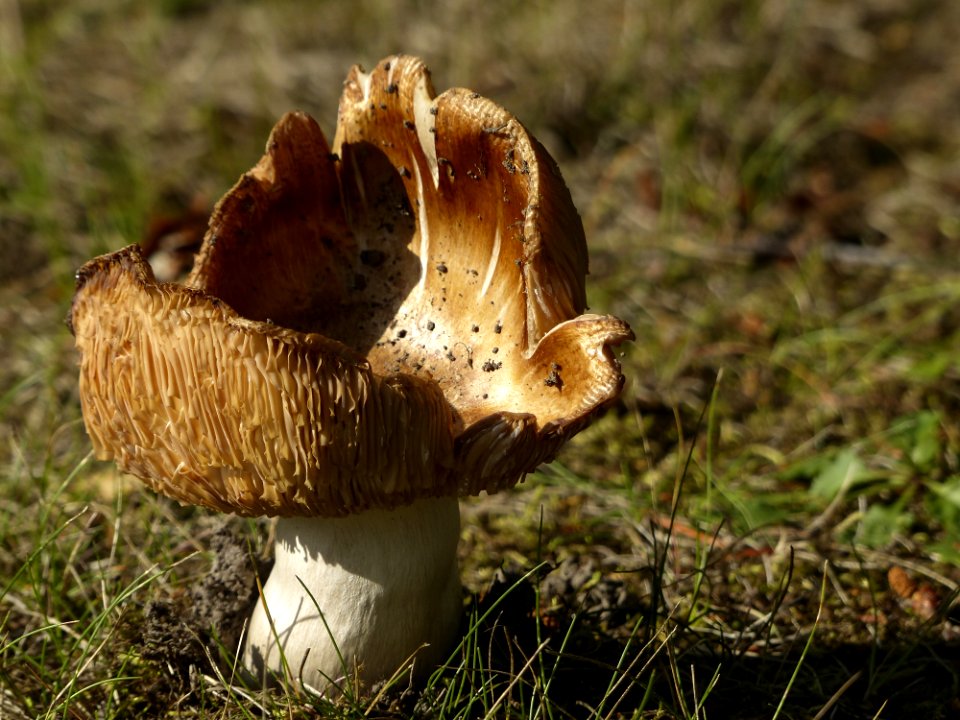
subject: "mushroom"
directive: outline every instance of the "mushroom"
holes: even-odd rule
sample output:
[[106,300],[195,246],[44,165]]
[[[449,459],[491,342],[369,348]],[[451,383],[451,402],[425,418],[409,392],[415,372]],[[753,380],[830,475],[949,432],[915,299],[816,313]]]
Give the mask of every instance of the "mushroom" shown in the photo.
[[395,55],[368,73],[354,67],[345,83],[332,150],[312,117],[290,112],[275,126],[262,159],[218,202],[193,270],[184,284],[157,282],[137,245],[89,261],[79,272],[69,323],[79,349],[80,393],[85,424],[96,454],[176,500],[243,516],[277,516],[275,563],[248,625],[243,662],[261,678],[279,673],[327,692],[347,675],[368,683],[388,676],[412,658],[419,673],[443,661],[455,639],[462,608],[456,551],[459,533],[458,496],[503,491],[545,462],[619,394],[624,380],[612,348],[634,337],[626,322],[584,312],[587,254],[582,225],[556,164],[510,113],[476,93],[454,88],[436,97],[426,67],[416,58]]

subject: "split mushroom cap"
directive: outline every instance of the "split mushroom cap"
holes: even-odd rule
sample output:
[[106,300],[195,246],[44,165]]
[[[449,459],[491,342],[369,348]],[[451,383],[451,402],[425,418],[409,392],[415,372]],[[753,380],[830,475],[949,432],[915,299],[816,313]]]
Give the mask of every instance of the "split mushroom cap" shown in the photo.
[[80,382],[84,419],[98,457],[112,459],[159,491],[185,502],[241,514],[340,516],[374,507],[388,509],[424,497],[492,492],[509,487],[546,460],[619,393],[624,379],[611,348],[634,337],[627,324],[613,317],[585,314],[586,245],[579,217],[554,161],[510,113],[474,93],[456,88],[435,96],[426,67],[416,58],[396,55],[366,74],[355,67],[346,79],[332,150],[314,119],[302,113],[287,114],[274,128],[261,161],[218,203],[192,273],[184,285],[158,282],[136,246],[94,259],[80,270],[70,321],[80,353]]

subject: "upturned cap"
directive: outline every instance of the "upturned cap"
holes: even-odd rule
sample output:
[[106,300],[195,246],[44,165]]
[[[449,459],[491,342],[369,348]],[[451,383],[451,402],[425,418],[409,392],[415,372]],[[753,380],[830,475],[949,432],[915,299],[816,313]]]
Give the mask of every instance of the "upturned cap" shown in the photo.
[[627,324],[613,317],[584,314],[587,255],[582,225],[555,163],[514,117],[489,100],[459,88],[435,96],[426,67],[416,58],[398,56],[383,61],[369,74],[354,67],[346,81],[332,150],[315,121],[303,113],[289,113],[274,127],[264,156],[217,205],[192,273],[185,284],[159,283],[136,245],[92,260],[80,270],[70,321],[80,353],[80,388],[84,419],[96,453],[177,500],[244,515],[343,515],[371,508],[391,508],[424,497],[492,492],[511,486],[546,460],[618,395],[624,380],[611,348],[634,337]]

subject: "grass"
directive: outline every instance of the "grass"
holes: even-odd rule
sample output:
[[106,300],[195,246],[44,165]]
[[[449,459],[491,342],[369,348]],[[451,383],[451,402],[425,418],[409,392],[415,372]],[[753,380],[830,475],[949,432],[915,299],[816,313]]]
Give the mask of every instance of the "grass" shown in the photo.
[[[423,3],[330,5],[89,0],[70,4],[0,1],[0,718],[250,717],[798,718],[953,717],[960,708],[960,309],[960,211],[957,47],[942,29],[960,22],[955,2],[925,0],[900,10],[878,1],[826,7],[813,1],[647,3],[598,0],[587,14],[575,3]],[[63,325],[77,267],[88,257],[143,237],[151,224],[212,202],[258,157],[273,121],[293,106],[309,110],[331,133],[343,75],[352,63],[370,64],[398,48],[426,58],[439,88],[463,84],[494,98],[519,116],[557,157],[583,217],[591,247],[590,305],[631,321],[639,339],[622,358],[629,382],[620,404],[571,443],[559,459],[510,493],[464,501],[461,561],[467,598],[462,644],[428,683],[410,688],[403,673],[387,686],[329,701],[292,686],[266,693],[243,685],[230,663],[237,619],[183,611],[206,592],[232,597],[238,608],[267,546],[268,525],[177,507],[91,459],[79,412],[72,340]],[[188,617],[173,639],[163,620],[172,609]]]

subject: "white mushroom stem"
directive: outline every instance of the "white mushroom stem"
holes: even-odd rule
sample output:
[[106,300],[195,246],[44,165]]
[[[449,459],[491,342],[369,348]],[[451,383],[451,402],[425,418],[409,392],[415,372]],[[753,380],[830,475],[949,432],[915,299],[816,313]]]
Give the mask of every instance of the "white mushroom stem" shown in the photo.
[[276,530],[275,563],[249,624],[245,650],[245,664],[264,680],[274,673],[325,692],[356,676],[365,684],[390,677],[415,653],[415,672],[425,673],[447,658],[458,630],[462,607],[456,550],[459,537],[459,511],[457,498],[424,499],[391,511],[372,510],[344,518],[280,518]]

